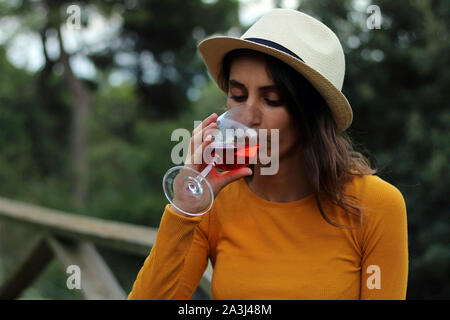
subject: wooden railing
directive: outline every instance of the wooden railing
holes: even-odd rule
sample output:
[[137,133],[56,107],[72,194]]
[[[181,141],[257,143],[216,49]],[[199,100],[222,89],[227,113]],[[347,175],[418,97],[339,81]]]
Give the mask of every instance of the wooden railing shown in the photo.
[[[0,299],[15,299],[20,297],[21,293],[35,281],[50,262],[56,257],[66,268],[71,265],[77,265],[82,271],[83,281],[80,289],[82,296],[86,299],[126,299],[127,295],[118,282],[107,264],[97,250],[97,246],[123,253],[147,257],[156,239],[157,229],[146,227],[71,214],[6,199],[0,197],[0,221],[6,225],[10,223],[17,223],[34,231],[34,237],[26,240],[28,247],[22,251],[21,257],[3,278],[0,284]],[[210,262],[199,285],[200,289],[209,297],[212,271]]]

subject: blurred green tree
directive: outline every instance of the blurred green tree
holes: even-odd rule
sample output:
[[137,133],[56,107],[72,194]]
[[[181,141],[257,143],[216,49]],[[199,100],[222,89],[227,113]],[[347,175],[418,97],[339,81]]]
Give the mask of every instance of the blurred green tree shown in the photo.
[[[237,24],[237,1],[231,0],[209,3],[198,0],[185,2],[161,0],[136,2],[124,1],[79,1],[75,4],[79,9],[81,29],[88,27],[100,14],[105,20],[112,17],[121,24],[114,35],[104,39],[103,45],[82,43],[75,50],[66,44],[80,37],[82,29],[63,32],[73,14],[67,9],[74,4],[70,1],[41,0],[3,3],[0,18],[17,20],[21,25],[19,32],[35,33],[40,37],[44,62],[42,67],[34,76],[30,89],[36,90],[34,103],[25,107],[28,118],[26,129],[31,141],[31,147],[38,171],[43,176],[58,175],[60,179],[70,179],[70,209],[82,212],[89,209],[88,197],[96,196],[89,193],[91,174],[88,154],[90,150],[89,122],[96,122],[92,115],[102,116],[115,110],[102,108],[94,103],[103,103],[102,99],[97,98],[97,90],[103,86],[108,92],[108,78],[115,72],[127,73],[131,77],[133,84],[123,105],[135,104],[129,108],[135,112],[124,111],[116,116],[127,115],[126,119],[108,123],[108,128],[113,136],[124,140],[125,144],[138,141],[134,129],[138,121],[147,121],[147,125],[155,126],[157,121],[173,118],[192,109],[187,94],[196,81],[205,81],[204,68],[196,56],[196,44],[199,38],[213,31],[225,31],[230,27]],[[89,79],[80,77],[74,67],[74,58],[81,55],[93,63],[97,76]],[[57,43],[57,54],[49,52],[50,42]]]

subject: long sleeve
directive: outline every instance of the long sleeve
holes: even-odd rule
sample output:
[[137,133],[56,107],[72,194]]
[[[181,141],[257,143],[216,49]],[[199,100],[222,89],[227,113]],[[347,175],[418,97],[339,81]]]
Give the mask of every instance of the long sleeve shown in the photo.
[[361,264],[361,292],[360,299],[365,300],[373,299],[388,300],[402,300],[406,298],[406,294],[408,274],[408,250],[407,217],[405,202],[401,193],[398,189],[380,179],[378,183],[382,183],[387,186],[372,191],[370,196],[369,207],[366,212],[368,217],[363,234],[362,242],[363,244],[363,256]]
[[185,217],[177,214],[170,209],[171,205],[167,204],[165,208],[158,231],[156,241],[149,255],[146,259],[143,266],[139,272],[132,289],[127,299],[149,300],[186,299],[191,298],[206,268],[209,251],[209,245],[207,237],[207,230],[201,228],[203,224],[207,227],[208,222],[202,219],[208,219],[208,213],[202,216],[194,217]]

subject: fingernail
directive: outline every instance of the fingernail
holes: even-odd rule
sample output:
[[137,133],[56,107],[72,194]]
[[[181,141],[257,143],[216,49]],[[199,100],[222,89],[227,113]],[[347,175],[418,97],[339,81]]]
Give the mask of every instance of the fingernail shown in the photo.
[[212,140],[212,136],[210,135],[209,135],[204,139],[207,141],[211,141]]

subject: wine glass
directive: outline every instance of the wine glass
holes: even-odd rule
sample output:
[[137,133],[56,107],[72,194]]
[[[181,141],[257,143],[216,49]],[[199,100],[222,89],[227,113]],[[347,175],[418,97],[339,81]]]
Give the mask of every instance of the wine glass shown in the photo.
[[227,171],[236,169],[255,163],[257,152],[259,148],[257,132],[248,126],[251,119],[245,104],[232,107],[217,118],[217,128],[212,135],[213,140],[203,153],[201,172],[187,166],[176,166],[169,169],[164,176],[163,181],[163,187],[165,195],[172,205],[178,210],[188,215],[193,216],[203,215],[211,209],[214,201],[214,194],[212,186],[206,177],[212,168],[215,167],[220,170]]

